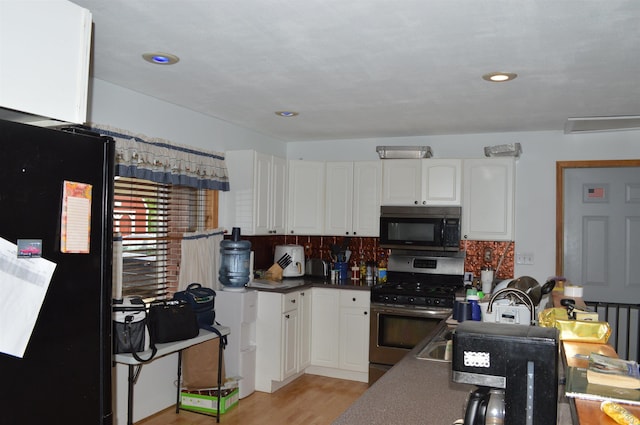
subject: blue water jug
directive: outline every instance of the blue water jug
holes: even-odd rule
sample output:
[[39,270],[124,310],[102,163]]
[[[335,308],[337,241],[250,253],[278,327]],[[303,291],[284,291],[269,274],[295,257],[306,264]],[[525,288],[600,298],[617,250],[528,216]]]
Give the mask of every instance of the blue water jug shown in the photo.
[[243,290],[245,284],[249,282],[250,278],[250,259],[251,241],[240,240],[240,228],[234,227],[232,230],[232,236],[230,240],[224,240],[220,242],[220,256],[221,260],[219,272],[219,280],[226,290]]

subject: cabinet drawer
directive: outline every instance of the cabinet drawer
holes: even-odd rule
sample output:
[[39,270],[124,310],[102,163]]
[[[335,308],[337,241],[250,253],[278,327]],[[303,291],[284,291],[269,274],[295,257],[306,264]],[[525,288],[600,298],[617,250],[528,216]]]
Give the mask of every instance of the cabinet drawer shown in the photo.
[[370,305],[370,295],[369,291],[358,291],[340,290],[340,307],[363,307],[368,308]]
[[289,292],[291,293],[284,294],[283,299],[282,311],[283,313],[297,309],[299,291],[295,291],[297,292]]

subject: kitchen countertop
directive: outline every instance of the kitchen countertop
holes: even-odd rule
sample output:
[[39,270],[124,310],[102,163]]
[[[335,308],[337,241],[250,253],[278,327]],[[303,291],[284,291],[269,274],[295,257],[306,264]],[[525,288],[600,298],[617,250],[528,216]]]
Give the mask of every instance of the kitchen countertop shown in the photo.
[[390,424],[417,425],[431,424],[444,425],[453,424],[455,420],[464,418],[464,411],[468,394],[476,386],[451,382],[451,363],[417,359],[415,355],[444,325],[444,321],[441,326],[437,327],[430,336],[425,339],[425,343],[420,343],[398,363],[378,380],[335,421],[332,425],[386,425]]
[[[451,379],[451,363],[428,360],[419,360],[415,356],[426,344],[445,324],[444,322],[437,328],[373,385],[336,420],[332,425],[386,425],[390,424],[419,425],[429,424],[449,425],[464,417],[468,395],[476,385],[454,383]],[[566,399],[561,398],[558,408],[558,416],[557,425],[572,425],[571,416]]]
[[262,291],[286,293],[302,289],[315,287],[340,289],[361,290],[370,291],[371,287],[364,284],[360,284],[360,281],[353,281],[358,284],[352,284],[351,279],[343,283],[333,283],[321,277],[304,276],[296,278],[285,278],[281,281],[277,282],[257,278],[248,284],[246,288]]

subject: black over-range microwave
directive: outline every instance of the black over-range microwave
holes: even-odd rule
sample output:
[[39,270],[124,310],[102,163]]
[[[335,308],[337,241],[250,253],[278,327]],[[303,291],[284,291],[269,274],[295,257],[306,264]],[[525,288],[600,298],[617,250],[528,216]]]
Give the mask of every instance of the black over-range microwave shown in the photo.
[[449,206],[382,206],[380,220],[380,244],[381,248],[450,251],[459,251],[461,227],[461,207]]

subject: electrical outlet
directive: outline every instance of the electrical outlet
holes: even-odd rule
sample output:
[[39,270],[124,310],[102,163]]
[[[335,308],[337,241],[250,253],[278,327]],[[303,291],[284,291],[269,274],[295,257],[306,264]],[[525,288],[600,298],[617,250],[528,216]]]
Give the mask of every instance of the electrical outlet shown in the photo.
[[532,253],[516,253],[516,264],[523,265],[533,265],[534,263],[534,254]]
[[484,261],[485,263],[489,263],[492,262],[492,249],[490,248],[485,248],[484,253]]

